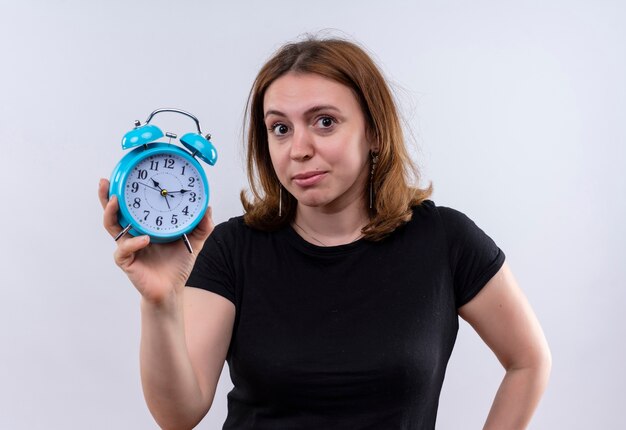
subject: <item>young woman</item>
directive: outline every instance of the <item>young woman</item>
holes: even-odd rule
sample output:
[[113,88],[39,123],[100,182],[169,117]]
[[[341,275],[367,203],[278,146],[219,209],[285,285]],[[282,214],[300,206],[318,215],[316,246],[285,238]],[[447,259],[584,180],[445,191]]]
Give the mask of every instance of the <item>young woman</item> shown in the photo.
[[[114,259],[142,295],[141,373],[146,402],[162,428],[192,428],[204,417],[211,405],[225,359],[235,388],[228,395],[228,415],[224,429],[434,429],[439,397],[447,363],[456,338],[459,315],[471,324],[505,367],[506,373],[484,426],[490,429],[521,429],[527,426],[545,388],[552,363],[541,328],[495,243],[461,212],[435,205],[429,198],[432,190],[410,186],[411,177],[418,179],[405,147],[397,111],[385,80],[367,54],[352,42],[334,40],[309,40],[284,46],[264,65],[254,83],[249,101],[248,160],[252,197],[241,194],[245,215],[213,227],[210,210],[189,239],[199,255],[188,254],[181,243],[150,245],[148,237],[121,238]],[[116,199],[107,200],[108,181],[102,179],[99,189],[106,229],[114,237],[119,231]]]

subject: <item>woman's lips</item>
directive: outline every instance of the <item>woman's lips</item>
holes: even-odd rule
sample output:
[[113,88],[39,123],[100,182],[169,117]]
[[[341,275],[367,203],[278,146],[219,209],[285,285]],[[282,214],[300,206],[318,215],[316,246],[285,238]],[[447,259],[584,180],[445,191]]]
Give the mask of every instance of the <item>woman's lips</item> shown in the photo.
[[297,185],[301,187],[309,187],[314,185],[320,182],[326,176],[326,172],[315,171],[313,172],[307,172],[303,173],[293,176],[292,181]]

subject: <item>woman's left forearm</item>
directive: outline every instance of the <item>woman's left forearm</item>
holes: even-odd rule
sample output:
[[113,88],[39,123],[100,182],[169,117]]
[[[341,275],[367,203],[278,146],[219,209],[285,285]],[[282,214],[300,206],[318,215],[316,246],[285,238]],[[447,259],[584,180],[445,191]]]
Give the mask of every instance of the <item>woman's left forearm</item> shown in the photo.
[[547,357],[543,362],[533,367],[508,369],[498,390],[487,419],[483,430],[521,430],[526,429],[539,402],[546,388],[551,368],[551,360]]

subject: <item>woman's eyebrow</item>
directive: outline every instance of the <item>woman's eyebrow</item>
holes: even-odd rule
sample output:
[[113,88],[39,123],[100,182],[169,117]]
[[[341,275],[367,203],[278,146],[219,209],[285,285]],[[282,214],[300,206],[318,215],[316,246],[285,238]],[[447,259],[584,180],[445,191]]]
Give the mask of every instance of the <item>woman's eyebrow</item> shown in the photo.
[[269,110],[265,113],[264,118],[266,118],[271,115],[282,116],[286,116],[285,114],[277,110]]
[[334,110],[332,111],[340,112],[339,109],[334,106],[330,105],[321,105],[317,106],[314,106],[305,111],[305,116],[311,116],[321,111]]
[[[306,110],[304,113],[305,116],[310,116],[321,111],[330,110],[337,111],[339,114],[340,110],[334,106],[330,105],[317,105],[319,106],[314,106]],[[280,111],[271,109],[265,113],[264,119],[271,115],[286,117],[287,115]]]

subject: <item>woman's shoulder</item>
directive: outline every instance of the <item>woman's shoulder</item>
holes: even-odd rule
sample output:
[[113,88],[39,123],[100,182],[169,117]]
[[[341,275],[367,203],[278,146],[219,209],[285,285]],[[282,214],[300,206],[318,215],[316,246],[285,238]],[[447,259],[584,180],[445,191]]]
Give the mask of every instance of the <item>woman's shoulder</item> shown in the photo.
[[456,214],[460,214],[460,212],[454,209],[444,206],[440,206],[436,204],[433,200],[427,199],[421,202],[420,204],[413,206],[413,219],[428,219],[439,220],[442,218],[454,217]]
[[219,242],[224,241],[231,242],[237,238],[244,234],[245,224],[243,220],[243,216],[235,216],[237,217],[232,217],[225,221],[217,223],[211,235],[213,238]]
[[423,201],[419,204],[413,207],[413,215],[419,217],[434,217],[439,219],[445,223],[455,223],[469,218],[464,213],[459,210],[446,206],[437,205],[433,200],[428,199]]
[[244,218],[243,216],[236,216],[228,219],[228,220],[220,222],[221,223],[216,224],[214,231],[231,231],[239,229],[245,227]]
[[413,207],[413,216],[411,222],[421,224],[427,224],[431,226],[442,228],[445,232],[446,236],[450,237],[469,234],[473,234],[480,230],[474,221],[462,211],[451,207],[438,205],[433,200],[425,200],[419,204]]
[[223,240],[231,243],[234,242],[254,240],[271,235],[274,231],[264,231],[253,227],[247,224],[243,215],[232,217],[225,221],[221,222],[216,225],[212,234],[218,240]]

